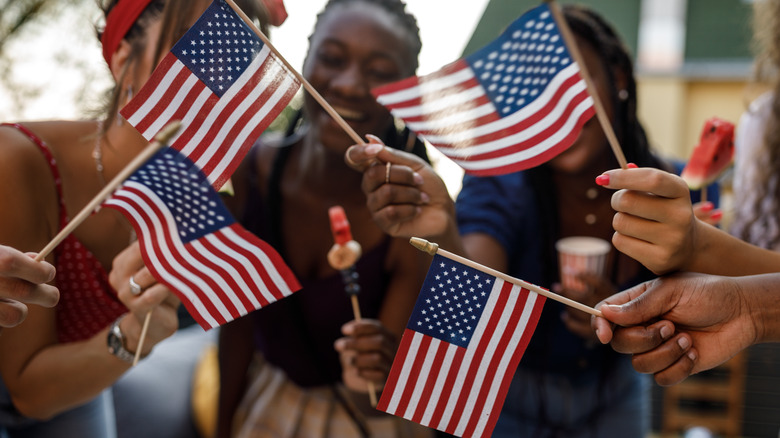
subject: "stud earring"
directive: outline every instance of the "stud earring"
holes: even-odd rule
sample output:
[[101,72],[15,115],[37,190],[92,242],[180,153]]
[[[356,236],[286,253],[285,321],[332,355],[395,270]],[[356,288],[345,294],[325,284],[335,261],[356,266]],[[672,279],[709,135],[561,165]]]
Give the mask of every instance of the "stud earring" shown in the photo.
[[625,101],[628,99],[629,95],[628,91],[626,89],[622,89],[618,91],[618,97],[621,101]]

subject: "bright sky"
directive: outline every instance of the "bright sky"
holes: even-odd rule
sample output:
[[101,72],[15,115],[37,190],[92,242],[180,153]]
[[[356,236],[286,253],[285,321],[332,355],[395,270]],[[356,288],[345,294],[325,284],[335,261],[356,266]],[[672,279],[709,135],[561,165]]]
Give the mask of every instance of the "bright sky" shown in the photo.
[[[7,48],[6,56],[0,62],[13,62],[13,74],[16,82],[17,96],[24,100],[24,108],[15,107],[6,89],[0,88],[0,117],[1,121],[84,117],[99,108],[102,92],[111,84],[94,35],[94,25],[97,12],[94,7],[85,11],[78,8],[64,8],[55,21],[29,28],[28,32]],[[406,0],[408,10],[417,17],[423,43],[418,74],[430,73],[459,58],[489,0]],[[288,0],[286,5],[290,17],[282,26],[271,30],[271,39],[281,54],[296,68],[300,68],[308,45],[308,38],[313,28],[316,15],[324,6],[327,0]],[[460,169],[445,158],[437,157],[434,150],[432,158],[439,163],[438,169],[446,174],[451,190],[457,190]],[[88,65],[89,76],[84,77],[83,69],[76,69],[75,65]],[[18,93],[28,87],[30,92]],[[58,60],[59,65],[52,62],[53,57]],[[35,88],[41,93],[36,95]]]

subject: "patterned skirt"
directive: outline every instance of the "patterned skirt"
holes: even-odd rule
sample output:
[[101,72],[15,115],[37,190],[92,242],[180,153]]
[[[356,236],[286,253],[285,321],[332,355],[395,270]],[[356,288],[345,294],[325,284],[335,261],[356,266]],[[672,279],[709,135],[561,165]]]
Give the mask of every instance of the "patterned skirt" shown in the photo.
[[249,373],[249,386],[235,414],[233,430],[236,438],[357,438],[365,437],[378,438],[433,438],[432,430],[399,417],[385,414],[370,407],[367,396],[346,390],[342,385],[302,388],[290,380],[283,371],[265,362],[261,355],[256,355]]

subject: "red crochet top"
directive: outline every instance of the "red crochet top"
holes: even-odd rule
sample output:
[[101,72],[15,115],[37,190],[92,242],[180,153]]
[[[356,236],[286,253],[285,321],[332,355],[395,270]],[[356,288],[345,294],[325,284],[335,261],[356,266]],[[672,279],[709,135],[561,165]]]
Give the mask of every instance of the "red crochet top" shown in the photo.
[[[88,339],[110,324],[121,315],[127,313],[127,309],[119,300],[108,280],[108,274],[96,258],[72,233],[54,250],[55,262],[57,273],[55,281],[60,293],[60,300],[56,308],[58,342],[65,343]],[[54,178],[58,197],[60,210],[59,229],[65,228],[69,221],[62,194],[61,179],[56,163],[48,146],[37,136],[21,124],[6,124],[24,133],[41,151],[47,160]]]

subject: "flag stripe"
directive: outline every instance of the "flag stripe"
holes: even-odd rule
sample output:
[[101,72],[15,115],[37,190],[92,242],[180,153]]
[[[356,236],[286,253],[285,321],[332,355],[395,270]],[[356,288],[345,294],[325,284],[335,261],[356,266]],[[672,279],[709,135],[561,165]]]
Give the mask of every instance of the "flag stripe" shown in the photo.
[[157,280],[176,291],[182,302],[191,314],[198,322],[202,326],[214,327],[220,325],[219,312],[216,308],[217,304],[207,300],[203,300],[198,296],[197,287],[185,276],[180,276],[173,273],[176,269],[182,268],[176,261],[172,253],[164,251],[164,247],[157,242],[158,234],[155,230],[161,224],[155,218],[141,214],[140,204],[136,204],[136,200],[131,194],[120,197],[115,197],[105,204],[117,208],[125,214],[133,223],[136,230],[141,230],[139,236],[142,246],[142,254],[146,265]]
[[536,326],[545,299],[523,288],[436,255],[402,339],[380,402],[378,409],[457,436],[489,436],[494,428],[514,372]]

